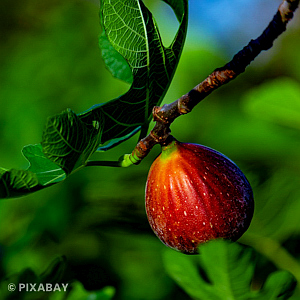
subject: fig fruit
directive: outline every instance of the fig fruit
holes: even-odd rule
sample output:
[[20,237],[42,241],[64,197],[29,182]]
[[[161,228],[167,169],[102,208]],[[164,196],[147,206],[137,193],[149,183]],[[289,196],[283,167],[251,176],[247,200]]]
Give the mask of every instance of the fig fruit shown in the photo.
[[161,241],[169,247],[187,254],[197,253],[198,245],[213,239],[222,238],[234,241],[241,237],[249,226],[253,215],[254,205],[252,189],[247,179],[237,165],[224,155],[210,148],[197,144],[183,143],[173,140],[170,144],[162,148],[162,152],[153,163],[149,171],[146,187],[146,211],[150,226]]

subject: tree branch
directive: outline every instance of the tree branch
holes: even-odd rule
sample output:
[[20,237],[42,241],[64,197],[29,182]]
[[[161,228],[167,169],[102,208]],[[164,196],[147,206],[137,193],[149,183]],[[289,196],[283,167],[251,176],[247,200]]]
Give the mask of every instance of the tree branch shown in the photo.
[[295,11],[299,4],[299,0],[284,0],[279,7],[277,12],[263,33],[257,39],[249,41],[249,44],[236,54],[231,61],[221,68],[215,70],[203,81],[186,94],[172,103],[163,105],[162,107],[153,107],[153,119],[156,123],[150,134],[138,142],[138,144],[130,155],[126,155],[120,159],[120,165],[124,166],[128,166],[132,164],[138,164],[150,151],[154,145],[159,144],[163,145],[167,144],[170,138],[170,125],[178,116],[191,112],[194,107],[211,93],[218,88],[234,79],[240,74],[244,72],[246,68],[263,50],[267,50],[271,48],[275,39],[286,30],[286,25],[293,17]]

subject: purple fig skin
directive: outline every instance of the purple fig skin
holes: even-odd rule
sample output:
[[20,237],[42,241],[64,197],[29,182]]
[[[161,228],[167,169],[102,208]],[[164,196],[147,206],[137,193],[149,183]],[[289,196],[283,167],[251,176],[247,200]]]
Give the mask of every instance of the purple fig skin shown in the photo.
[[252,189],[246,177],[234,162],[222,154],[210,148],[201,145],[184,143],[173,141],[167,146],[162,148],[162,152],[153,163],[149,171],[146,187],[146,211],[150,226],[161,241],[169,247],[187,254],[196,254],[200,244],[216,238],[222,238],[234,241],[240,238],[250,225],[254,209],[254,202]]

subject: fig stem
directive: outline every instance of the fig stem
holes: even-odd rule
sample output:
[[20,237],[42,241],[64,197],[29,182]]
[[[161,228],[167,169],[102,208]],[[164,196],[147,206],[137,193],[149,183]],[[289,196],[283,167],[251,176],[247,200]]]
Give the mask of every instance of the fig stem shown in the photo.
[[126,155],[121,156],[118,161],[88,161],[85,166],[101,166],[120,167],[128,167],[134,164],[138,164],[141,160],[139,157],[128,154],[124,154]]
[[170,104],[166,104],[161,107],[155,106],[152,113],[155,125],[148,135],[137,143],[136,147],[128,157],[126,155],[121,158],[121,165],[126,167],[135,164],[139,164],[148,154],[155,145],[159,144],[163,146],[168,144],[170,140],[170,125],[176,118],[184,114],[191,112],[193,108],[215,90],[234,79],[240,74],[244,72],[247,66],[264,50],[270,49],[277,37],[285,31],[287,24],[293,17],[295,11],[298,7],[300,0],[284,0],[280,5],[273,19],[258,38],[249,42],[249,44],[236,54],[231,61],[222,67],[216,69],[203,81],[196,86],[186,94]]

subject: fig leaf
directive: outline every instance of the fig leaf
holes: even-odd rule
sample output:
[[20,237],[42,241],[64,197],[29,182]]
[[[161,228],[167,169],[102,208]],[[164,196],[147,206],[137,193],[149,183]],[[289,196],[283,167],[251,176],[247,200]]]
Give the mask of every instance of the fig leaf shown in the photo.
[[223,240],[213,240],[199,247],[200,256],[187,256],[172,250],[167,250],[164,254],[164,261],[167,272],[175,281],[178,285],[186,291],[192,298],[199,299],[219,300],[228,299],[242,300],[251,299],[262,299],[266,300],[279,299],[287,299],[292,295],[296,285],[296,280],[288,271],[277,271],[269,275],[263,287],[258,291],[251,290],[251,282],[254,274],[256,254],[253,249],[243,246],[239,244]]
[[170,5],[179,21],[179,27],[173,41],[169,47],[165,47],[162,42],[157,25],[151,13],[141,0],[127,0],[121,2],[117,0],[100,0],[100,19],[103,30],[99,43],[102,48],[102,53],[105,64],[115,77],[132,84],[126,94],[107,102],[95,105],[83,112],[78,114],[69,109],[48,119],[45,126],[41,144],[24,147],[23,153],[30,163],[27,170],[0,170],[0,198],[6,198],[20,196],[42,189],[64,180],[68,175],[85,166],[90,156],[97,151],[101,152],[111,149],[128,139],[142,129],[142,133],[146,134],[149,123],[151,119],[153,106],[160,104],[170,84],[176,69],[184,44],[187,28],[187,22],[188,0],[162,0]]

